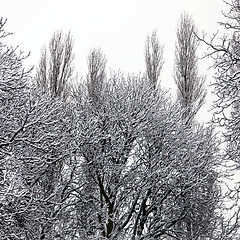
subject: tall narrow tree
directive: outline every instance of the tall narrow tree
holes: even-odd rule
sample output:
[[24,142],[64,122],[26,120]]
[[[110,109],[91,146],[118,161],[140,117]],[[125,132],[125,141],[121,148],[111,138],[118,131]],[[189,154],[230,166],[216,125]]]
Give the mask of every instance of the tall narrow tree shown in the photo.
[[52,97],[66,97],[66,91],[68,87],[69,81],[73,74],[73,62],[74,58],[73,49],[73,40],[70,32],[65,35],[60,31],[54,33],[49,43],[49,48],[43,47],[42,53],[39,65],[37,70],[36,79],[38,86],[41,87],[44,92],[49,94]]
[[194,117],[199,109],[203,104],[205,100],[206,93],[206,89],[204,85],[205,81],[205,77],[199,75],[198,70],[198,62],[197,51],[199,44],[199,42],[195,35],[197,31],[197,29],[191,16],[185,13],[181,17],[178,27],[177,32],[177,40],[175,50],[175,55],[174,78],[175,82],[177,86],[178,92],[178,99],[180,103],[184,110],[184,118],[190,117],[190,119]]
[[[43,106],[48,106],[49,113],[55,109],[52,109],[55,103],[57,107],[54,114],[56,119],[54,119],[56,126],[65,125],[59,124],[64,122],[70,115],[69,111],[63,118],[57,118],[57,115],[62,115],[65,111],[66,103],[61,105],[66,99],[68,96],[68,89],[73,72],[73,61],[74,57],[73,52],[73,41],[70,32],[65,35],[60,31],[54,33],[49,43],[49,48],[44,48],[43,50],[35,79],[36,81],[36,88],[42,91],[40,94],[35,94],[36,101],[44,102]],[[39,176],[38,182],[41,182],[41,189],[40,187],[41,194],[45,194],[45,197],[50,197],[53,192],[56,191],[58,185],[61,185],[62,172],[62,168],[68,158],[67,155],[63,156],[62,151],[66,145],[67,141],[61,141],[62,138],[59,132],[58,136],[60,141],[63,145],[58,149],[59,143],[56,146],[50,145],[46,155],[45,152],[38,152],[42,159],[46,158],[45,161],[46,165],[44,171],[41,169],[43,173]],[[52,225],[47,220],[38,226],[40,226],[40,239],[46,239],[51,229]],[[56,205],[47,202],[42,205],[45,209],[45,215],[46,219],[51,219],[56,208]],[[59,158],[55,161],[51,161],[53,156]],[[47,131],[51,132],[51,127],[49,124],[48,129],[46,126]],[[72,150],[68,147],[69,153]],[[54,118],[55,117],[50,114],[50,117]],[[38,127],[39,131],[41,128],[39,125]],[[65,133],[62,128],[62,133]],[[64,136],[67,136],[66,131]],[[49,144],[50,140],[46,143]]]
[[88,67],[87,83],[88,95],[91,102],[95,104],[100,100],[99,96],[101,93],[102,88],[104,80],[106,76],[106,62],[107,62],[106,58],[102,52],[100,48],[96,48],[92,50],[91,50],[89,54],[87,59]]
[[[182,13],[180,21],[177,30],[177,39],[175,53],[174,79],[177,86],[177,98],[182,109],[182,115],[185,120],[187,125],[193,134],[195,131],[195,127],[192,121],[198,111],[204,103],[206,95],[205,81],[205,77],[199,75],[198,70],[198,62],[197,51],[199,44],[199,42],[196,36],[197,29],[191,16],[186,13]],[[209,180],[203,178],[204,174],[211,175],[211,170],[203,168],[203,172],[199,179],[205,183],[205,188],[199,189],[195,192],[200,200],[190,201],[191,195],[187,194],[183,196],[184,201],[189,203],[187,206],[189,210],[178,227],[185,233],[182,236],[182,232],[179,236],[185,239],[197,239],[202,236],[210,233],[211,228],[210,224],[212,216],[208,212],[207,207],[213,215],[214,209],[214,201],[209,201],[212,197],[213,189],[215,185],[215,179]],[[190,160],[198,164],[195,158]],[[212,154],[209,159],[214,157]]]
[[155,88],[156,88],[161,71],[162,68],[164,63],[163,56],[164,47],[159,42],[158,35],[157,37],[157,32],[158,31],[154,30],[150,37],[148,34],[145,44],[145,59],[146,71],[147,77],[150,82],[153,86]]

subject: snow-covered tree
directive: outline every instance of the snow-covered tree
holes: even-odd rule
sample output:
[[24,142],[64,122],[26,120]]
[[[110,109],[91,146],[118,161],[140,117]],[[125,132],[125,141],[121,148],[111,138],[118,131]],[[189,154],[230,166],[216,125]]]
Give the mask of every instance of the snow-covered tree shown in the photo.
[[[160,88],[155,92],[157,77],[149,81],[149,76],[126,76],[120,73],[107,77],[105,68],[106,60],[100,50],[93,50],[88,57],[89,72],[85,83],[81,83],[72,96],[67,99],[67,83],[71,75],[71,41],[62,42],[62,35],[56,34],[50,42],[51,61],[47,62],[47,55],[43,53],[41,62],[34,83],[23,69],[23,58],[17,54],[15,50],[0,43],[0,59],[2,63],[0,70],[0,88],[1,94],[0,111],[0,168],[0,217],[0,239],[101,239],[130,239],[134,240],[145,239],[188,239],[188,231],[180,226],[188,220],[195,222],[191,226],[199,236],[208,238],[212,232],[209,215],[213,215],[215,207],[218,203],[218,195],[217,174],[215,169],[218,164],[216,143],[212,130],[192,124],[191,128],[182,117],[184,110],[178,105],[172,102],[169,94]],[[155,69],[158,77],[161,66],[161,48],[154,34],[149,40],[149,54],[156,57],[159,71]],[[2,39],[7,34],[3,31],[4,21],[0,20]],[[66,47],[68,53],[61,55]]]
[[[96,108],[92,106],[91,101],[81,93],[82,99],[76,109],[76,124],[78,131],[76,142],[77,148],[76,155],[80,166],[76,172],[81,179],[79,183],[81,187],[76,194],[72,210],[76,230],[75,237],[80,236],[84,239],[155,239],[161,237],[178,237],[179,231],[177,227],[184,217],[208,202],[208,209],[200,209],[206,211],[200,215],[205,217],[212,214],[217,203],[217,188],[216,181],[217,175],[214,169],[217,162],[214,155],[216,150],[215,141],[210,130],[202,128],[196,128],[194,132],[185,124],[182,118],[181,109],[171,102],[166,92],[160,89],[157,94],[153,89],[152,85],[148,80],[139,76],[126,78],[118,74],[103,82],[102,91],[99,100],[101,104]],[[203,235],[203,228],[199,221],[196,231]],[[207,192],[205,191],[208,185],[213,187]],[[204,233],[211,230],[209,226]],[[184,238],[187,232],[182,232]]]
[[29,97],[28,92],[28,86],[29,74],[24,70],[23,63],[24,57],[23,53],[19,53],[17,49],[7,46],[4,42],[5,39],[9,34],[5,32],[4,28],[6,21],[2,17],[0,20],[0,59],[1,63],[0,72],[0,147],[0,212],[1,216],[0,223],[0,239],[8,239],[15,236],[17,238],[22,236],[21,221],[18,217],[18,211],[15,207],[18,198],[25,195],[25,190],[22,188],[21,179],[18,174],[17,168],[20,164],[12,147],[18,142],[19,136],[25,129],[28,119],[28,101]]
[[[222,128],[223,134],[223,138],[225,142],[224,147],[226,147],[222,155],[222,161],[225,165],[230,166],[235,163],[236,168],[224,168],[229,176],[229,172],[233,175],[235,171],[239,169],[240,157],[240,137],[239,133],[240,121],[239,109],[240,95],[239,96],[240,83],[239,79],[240,73],[239,63],[240,63],[239,39],[240,27],[240,0],[230,0],[225,2],[230,9],[224,15],[226,18],[226,22],[219,23],[224,27],[225,33],[221,38],[217,38],[218,34],[214,34],[212,39],[207,40],[205,35],[201,39],[208,47],[208,52],[204,55],[213,59],[213,67],[216,71],[214,76],[215,80],[213,84],[215,94],[218,99],[214,102],[215,112],[213,122]],[[229,186],[228,192],[225,197],[225,202],[229,201],[227,206],[223,207],[221,216],[219,218],[219,224],[216,228],[216,239],[239,239],[239,225],[240,221],[239,214],[240,210],[239,193],[239,188],[238,183]]]
[[[1,176],[0,183],[0,210],[1,214],[0,235],[0,239],[53,239],[52,228],[57,218],[57,213],[60,211],[67,187],[62,184],[61,178],[63,162],[69,159],[68,133],[71,127],[70,116],[62,102],[52,98],[47,94],[38,94],[38,91],[32,82],[28,72],[25,72],[23,65],[24,56],[15,49],[6,45],[1,41],[0,46],[0,57],[1,61],[0,76],[0,86],[1,96],[0,107],[1,111],[0,116],[0,127],[1,131],[0,142],[0,171]],[[2,40],[8,34],[3,30],[5,22],[2,18],[0,22]]]

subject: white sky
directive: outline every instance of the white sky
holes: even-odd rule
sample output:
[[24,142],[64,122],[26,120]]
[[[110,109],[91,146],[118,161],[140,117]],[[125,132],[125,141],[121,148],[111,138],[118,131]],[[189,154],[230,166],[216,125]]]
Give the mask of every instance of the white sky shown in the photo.
[[[87,66],[86,61],[86,57],[91,49],[95,47],[101,47],[108,60],[108,67],[114,70],[120,69],[129,73],[137,73],[144,70],[144,45],[147,34],[151,33],[155,29],[157,29],[159,37],[161,43],[165,45],[165,64],[162,73],[161,78],[164,85],[169,87],[173,86],[172,76],[177,23],[182,12],[185,11],[192,15],[200,32],[204,31],[210,35],[214,33],[220,28],[217,22],[222,20],[221,10],[226,9],[226,5],[221,0],[117,0],[0,0],[1,6],[0,11],[0,15],[8,19],[6,30],[15,33],[8,40],[13,46],[17,45],[26,52],[32,52],[27,64],[36,65],[39,59],[40,50],[43,45],[48,43],[52,33],[56,30],[63,30],[67,32],[70,29],[75,40],[75,67],[80,76],[85,75]],[[210,63],[203,59],[199,64],[201,73],[208,75],[208,83],[210,82],[212,73],[206,71]],[[209,104],[205,106],[204,111],[211,106]]]

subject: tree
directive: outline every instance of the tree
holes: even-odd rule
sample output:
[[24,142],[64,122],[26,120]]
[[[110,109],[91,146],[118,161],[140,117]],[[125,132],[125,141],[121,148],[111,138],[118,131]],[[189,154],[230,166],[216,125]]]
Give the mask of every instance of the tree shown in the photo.
[[54,33],[50,41],[48,52],[46,47],[43,48],[41,57],[39,65],[37,71],[36,76],[36,80],[38,85],[43,91],[43,92],[47,93],[53,97],[60,97],[67,98],[67,91],[69,84],[69,82],[73,74],[73,62],[74,58],[73,51],[73,40],[70,32],[65,35],[60,31]]
[[184,117],[192,119],[203,104],[205,100],[206,93],[206,89],[204,85],[206,79],[198,74],[198,64],[197,49],[199,45],[199,41],[195,35],[197,30],[192,18],[188,14],[184,13],[181,18],[177,31],[177,41],[175,49],[175,59],[174,76],[175,82],[177,86],[178,92],[178,100],[183,108],[185,109]]
[[145,44],[145,57],[146,73],[149,81],[150,81],[154,88],[156,88],[159,77],[164,63],[163,56],[164,47],[161,45],[160,45],[157,34],[157,33],[156,29],[151,35],[152,36],[147,36],[147,38]]
[[[26,114],[17,134],[7,145],[3,147],[3,150],[8,150],[8,155],[3,158],[4,176],[3,181],[2,204],[4,217],[0,227],[4,230],[1,233],[1,239],[8,239],[15,236],[20,238],[29,239],[40,239],[53,238],[55,232],[53,227],[55,227],[59,212],[63,206],[64,200],[66,197],[65,193],[69,190],[61,178],[63,173],[63,162],[67,161],[69,155],[69,151],[67,133],[69,130],[70,124],[68,116],[65,112],[60,103],[55,101],[54,102],[41,96],[33,95],[33,92],[28,92],[29,97],[23,106],[22,112]],[[10,116],[12,121],[14,120],[13,116]]]
[[[232,40],[229,41],[231,45],[229,49],[229,53],[232,55],[231,58],[235,59],[234,62],[230,63],[229,68],[230,66],[229,72],[227,78],[229,78],[229,82],[231,79],[234,83],[236,80],[236,83],[232,86],[227,87],[233,91],[230,96],[228,100],[229,104],[230,115],[228,118],[228,122],[225,122],[225,126],[227,130],[225,134],[224,134],[226,139],[228,143],[227,150],[228,157],[233,161],[237,162],[239,165],[239,148],[240,144],[239,133],[239,126],[238,122],[240,118],[239,112],[240,108],[239,99],[238,97],[240,92],[238,88],[239,88],[237,80],[238,76],[237,76],[240,69],[239,60],[240,53],[239,42],[239,34],[236,30],[233,34]],[[224,96],[224,98],[228,98],[227,96]],[[226,104],[224,108],[227,108]],[[238,14],[240,14],[239,11]],[[233,78],[231,77],[234,76]]]
[[[1,70],[0,89],[1,93],[0,110],[1,129],[0,142],[0,210],[1,217],[0,222],[0,239],[53,239],[56,233],[55,229],[59,213],[69,193],[69,186],[68,179],[61,180],[62,175],[66,175],[61,167],[63,162],[67,162],[70,153],[68,133],[70,132],[71,126],[70,115],[63,106],[67,105],[46,94],[39,94],[39,88],[36,88],[30,77],[29,72],[24,71],[23,62],[25,58],[22,53],[18,54],[16,49],[9,47],[1,42],[0,46]],[[5,21],[1,17],[0,24],[1,39],[8,35],[4,30]]]
[[[181,121],[179,115],[171,116],[166,122],[161,119],[160,123],[165,124],[156,131],[150,132],[143,144],[146,150],[145,161],[146,181],[144,185],[144,196],[137,219],[135,223],[134,231],[137,237],[132,239],[197,239],[210,237],[214,227],[210,224],[212,219],[210,216],[214,213],[216,205],[218,201],[217,195],[218,189],[216,182],[217,176],[215,169],[217,162],[213,156],[216,151],[215,141],[212,139],[211,130],[198,128],[194,133]],[[189,236],[189,229],[186,228],[187,220],[191,220],[192,231],[196,234],[193,236]],[[184,125],[177,130],[175,123],[176,119]],[[214,187],[208,188],[209,184]]]
[[78,142],[82,141],[78,151],[82,159],[83,174],[85,181],[93,185],[87,184],[79,200],[79,204],[75,207],[84,206],[80,209],[87,207],[87,211],[82,215],[83,219],[79,223],[78,231],[85,232],[85,239],[92,238],[96,239],[99,238],[114,239],[126,236],[126,227],[132,220],[132,216],[138,200],[138,192],[133,191],[133,181],[137,176],[137,169],[128,171],[129,160],[133,154],[132,151],[136,144],[136,138],[141,137],[141,128],[147,125],[147,121],[145,113],[145,108],[150,107],[151,94],[146,94],[145,88],[149,90],[147,86],[139,82],[138,78],[121,79],[121,76],[116,75],[107,81],[103,83],[102,94],[98,96],[101,103],[98,108],[93,108],[91,102],[86,101],[84,108],[84,115],[81,111],[81,116],[84,116],[84,121],[80,120],[82,128],[81,134]]
[[[197,34],[197,30],[192,18],[188,14],[184,13],[181,18],[177,31],[177,40],[175,52],[175,60],[174,77],[177,87],[177,98],[183,111],[183,119],[185,119],[190,132],[195,132],[196,130],[192,120],[205,101],[206,93],[206,89],[204,85],[205,81],[204,77],[199,76],[198,71],[198,64],[197,50],[199,45],[199,41],[195,35]],[[207,180],[204,188],[199,188],[199,192],[194,193],[202,199],[200,200],[196,198],[196,202],[189,202],[189,211],[178,226],[180,234],[178,235],[186,239],[196,239],[202,236],[206,235],[210,236],[210,229],[213,229],[214,224],[210,226],[214,217],[215,207],[217,207],[215,200],[212,199],[213,190],[215,187],[217,178],[213,177]],[[212,169],[207,168],[202,170],[205,175],[213,174]],[[192,193],[184,194],[184,201],[187,203],[189,198],[191,198]],[[181,234],[181,230],[187,231],[187,234]],[[214,158],[214,153],[208,157],[210,158]],[[190,157],[191,161],[195,161],[196,159]]]
[[[77,99],[77,105],[74,125],[78,127],[75,135],[76,149],[76,163],[78,167],[74,174],[80,187],[75,191],[71,206],[72,229],[76,230],[68,233],[73,239],[79,237],[83,239],[155,239],[161,237],[177,236],[176,226],[189,212],[189,206],[192,210],[197,208],[194,204],[204,204],[212,197],[216,201],[216,190],[205,197],[205,182],[211,180],[215,183],[216,175],[214,169],[217,159],[208,157],[215,153],[216,147],[211,131],[199,129],[189,135],[190,130],[183,122],[180,109],[170,102],[166,93],[160,89],[157,94],[153,89],[151,83],[145,78],[131,76],[127,78],[117,74],[102,83],[102,91],[98,98],[101,103],[96,109],[91,103],[91,99],[87,98],[88,92],[86,87],[85,95],[81,91],[81,100]],[[184,193],[192,196],[183,202]],[[205,216],[211,213],[212,209],[207,210]],[[202,195],[198,189],[202,188]],[[210,201],[213,205],[217,202]],[[206,168],[210,171],[202,171]]]
[[[190,128],[182,117],[182,109],[176,104],[172,102],[170,96],[163,90],[155,91],[157,79],[151,80],[146,76],[130,76],[126,77],[122,74],[114,74],[107,78],[105,69],[106,59],[100,50],[93,50],[88,57],[89,72],[86,82],[79,85],[71,99],[67,99],[67,83],[70,75],[69,71],[70,62],[63,67],[64,58],[61,54],[65,51],[60,37],[54,36],[50,45],[52,50],[49,64],[47,54],[43,54],[42,59],[35,82],[31,82],[27,73],[23,72],[22,59],[10,48],[0,45],[0,55],[4,68],[0,68],[0,88],[2,92],[0,106],[1,129],[0,136],[0,162],[1,166],[0,191],[0,239],[102,239],[126,239],[139,240],[179,238],[181,229],[181,237],[186,239],[187,233],[186,228],[177,228],[187,218],[195,218],[199,226],[193,225],[202,236],[208,237],[212,226],[197,220],[205,216],[207,221],[218,203],[218,187],[216,183],[218,160],[216,156],[217,146],[212,129],[198,126],[193,123]],[[204,214],[191,214],[200,209]],[[207,182],[211,183],[211,188],[206,187]],[[200,231],[201,227],[206,229]]]
[[21,222],[17,214],[19,209],[15,209],[14,204],[19,197],[25,195],[25,191],[21,187],[17,173],[17,169],[19,164],[13,150],[13,145],[15,145],[18,140],[19,136],[24,130],[28,118],[27,103],[29,98],[28,91],[29,72],[24,70],[23,63],[25,57],[22,52],[19,53],[17,49],[4,44],[4,38],[10,35],[4,29],[6,22],[2,17],[0,20],[0,36],[1,40],[0,45],[0,57],[1,61],[0,78],[0,212],[1,216],[0,223],[0,239],[7,239],[15,237],[21,237],[23,233],[21,226]]
[[[43,195],[43,198],[50,198],[55,200],[50,203],[46,202],[41,206],[44,209],[46,221],[43,221],[40,225],[41,230],[39,239],[52,238],[55,231],[57,219],[56,213],[60,211],[61,207],[66,202],[61,199],[65,198],[64,193],[69,190],[67,186],[70,182],[64,187],[63,181],[66,181],[66,167],[69,168],[68,164],[72,149],[69,146],[70,142],[70,138],[67,138],[71,132],[71,121],[72,115],[70,111],[68,111],[69,105],[66,100],[70,95],[70,83],[73,73],[73,62],[74,58],[73,51],[73,40],[70,32],[65,35],[60,31],[54,33],[50,41],[48,51],[46,47],[43,49],[39,65],[35,79],[36,83],[35,92],[33,92],[34,100],[40,104],[45,103],[42,109],[49,109],[46,111],[52,113],[48,116],[42,112],[36,112],[36,115],[45,119],[41,125],[37,120],[35,127],[44,132],[48,129],[50,134],[53,128],[55,128],[55,130],[45,143],[49,150],[46,152],[41,149],[38,153],[42,157],[38,164],[44,159],[45,162],[40,169],[38,180],[33,185],[33,187],[40,184],[39,190],[37,194]],[[45,126],[45,130],[42,129],[44,123],[48,121],[48,120],[53,122],[49,126]],[[58,134],[59,142],[55,138],[59,127],[63,129]],[[62,187],[64,190],[61,194],[56,192],[61,189]],[[36,94],[38,89],[40,89],[42,94]],[[38,167],[35,163],[31,168]],[[56,114],[54,118],[51,114]],[[68,121],[69,126],[65,125]],[[42,141],[46,141],[43,137]],[[51,145],[54,143],[56,144],[55,146]],[[68,146],[68,150],[64,147]],[[54,192],[56,196],[52,195]],[[62,155],[63,152],[67,153]]]
[[[239,81],[239,70],[240,54],[239,50],[240,8],[240,1],[238,0],[225,1],[229,8],[229,12],[223,15],[226,17],[226,22],[220,23],[229,34],[225,34],[220,40],[216,40],[217,34],[214,34],[212,39],[206,41],[206,35],[199,39],[208,46],[208,51],[205,55],[205,57],[211,57],[214,62],[213,67],[216,71],[215,75],[214,90],[217,99],[214,103],[215,111],[213,122],[218,126],[223,127],[224,142],[227,144],[222,155],[222,162],[229,167],[229,163],[235,163],[236,164],[234,169],[226,169],[222,177],[226,179],[229,175],[229,171],[232,176],[239,167],[240,152],[239,127],[239,121],[240,117],[239,112],[239,104],[240,100],[239,95],[239,90],[240,86]],[[216,239],[239,239],[239,226],[240,221],[239,214],[240,210],[239,197],[239,186],[234,183],[234,186],[228,186],[229,188],[224,201],[229,201],[228,206],[224,205],[222,209],[223,214],[220,215],[215,236]]]
[[100,96],[101,92],[106,76],[106,63],[107,61],[101,50],[102,49],[94,49],[89,53],[88,60],[88,67],[87,84],[88,94],[93,104],[97,104],[99,99],[99,94]]

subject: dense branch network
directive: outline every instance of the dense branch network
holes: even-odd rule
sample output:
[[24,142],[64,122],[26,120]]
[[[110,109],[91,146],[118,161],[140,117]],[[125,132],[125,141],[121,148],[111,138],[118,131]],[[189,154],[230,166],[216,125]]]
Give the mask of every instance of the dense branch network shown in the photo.
[[[73,72],[73,40],[69,32],[66,36],[61,32],[54,33],[47,48],[43,49],[36,77],[31,79],[30,73],[23,71],[24,57],[17,50],[0,43],[0,207],[0,239],[37,239],[103,240],[128,239],[134,240],[169,239],[189,240],[196,239],[229,240],[238,238],[237,233],[239,226],[239,210],[228,220],[220,213],[224,199],[219,182],[219,168],[226,158],[219,154],[218,143],[212,125],[202,126],[192,119],[204,102],[206,91],[204,85],[204,78],[198,75],[196,52],[199,44],[194,23],[187,14],[183,14],[177,32],[177,37],[174,76],[178,89],[178,105],[162,87],[157,85],[163,64],[163,47],[160,43],[155,30],[146,40],[145,49],[146,71],[144,75],[125,75],[120,72],[108,75],[106,67],[107,59],[100,49],[92,49],[87,58],[88,72],[84,80],[77,85],[71,83]],[[217,55],[215,65],[219,70],[215,89],[219,100],[217,104],[222,110],[229,106],[233,107],[229,118],[225,117],[229,148],[228,154],[234,161],[239,163],[239,80],[239,38],[237,30],[231,39],[219,46],[208,44]],[[9,35],[3,30],[5,21],[0,19],[0,39]],[[227,196],[238,199],[239,189]],[[235,4],[233,11],[240,11]]]

